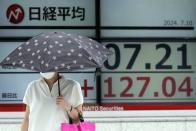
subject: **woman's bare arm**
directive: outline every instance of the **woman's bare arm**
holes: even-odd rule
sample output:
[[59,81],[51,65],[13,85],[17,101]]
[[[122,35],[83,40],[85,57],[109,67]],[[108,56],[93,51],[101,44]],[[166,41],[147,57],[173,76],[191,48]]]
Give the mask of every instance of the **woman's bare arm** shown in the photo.
[[68,110],[69,115],[74,121],[74,122],[78,123],[76,122],[79,122],[79,118],[78,113],[82,113],[82,104],[77,107],[72,109],[70,113]]
[[29,119],[30,110],[28,105],[26,105],[26,109],[23,121],[22,120],[21,131],[28,131]]

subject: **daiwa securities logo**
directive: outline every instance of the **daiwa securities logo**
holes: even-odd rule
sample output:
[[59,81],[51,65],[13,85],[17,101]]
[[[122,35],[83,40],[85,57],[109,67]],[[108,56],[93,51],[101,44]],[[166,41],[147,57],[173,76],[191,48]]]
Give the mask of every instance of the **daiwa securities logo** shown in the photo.
[[6,13],[7,18],[10,23],[17,24],[23,21],[24,17],[25,14],[23,9],[22,6],[21,6],[17,4],[13,4],[9,6]]

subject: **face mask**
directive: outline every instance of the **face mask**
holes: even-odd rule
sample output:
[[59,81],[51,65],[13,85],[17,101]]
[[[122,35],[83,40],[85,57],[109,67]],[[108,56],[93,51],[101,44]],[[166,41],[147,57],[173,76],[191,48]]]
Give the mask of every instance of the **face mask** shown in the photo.
[[55,72],[48,72],[44,73],[40,72],[40,75],[44,77],[46,79],[50,79],[55,76]]

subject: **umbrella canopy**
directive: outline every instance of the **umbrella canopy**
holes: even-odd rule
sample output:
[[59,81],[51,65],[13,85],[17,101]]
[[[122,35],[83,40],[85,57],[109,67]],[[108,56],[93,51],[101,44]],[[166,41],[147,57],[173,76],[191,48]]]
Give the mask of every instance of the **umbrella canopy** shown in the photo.
[[105,46],[87,37],[79,35],[73,34],[69,34],[62,32],[52,32],[48,33],[43,33],[34,37],[28,41],[22,44],[18,47],[3,60],[0,64],[3,68],[6,67],[12,67],[29,69],[34,71],[43,72],[53,72],[78,70],[83,69],[95,67],[102,67],[104,62],[112,52],[108,50]]

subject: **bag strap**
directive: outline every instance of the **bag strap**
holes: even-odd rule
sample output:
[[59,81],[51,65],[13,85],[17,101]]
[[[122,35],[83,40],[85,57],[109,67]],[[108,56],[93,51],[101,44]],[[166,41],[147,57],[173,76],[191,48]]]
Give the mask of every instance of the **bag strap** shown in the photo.
[[68,112],[67,111],[67,115],[69,119],[69,124],[73,124],[73,121]]
[[78,113],[78,115],[80,122],[84,122],[84,118],[82,114],[82,112],[81,112],[76,109]]

